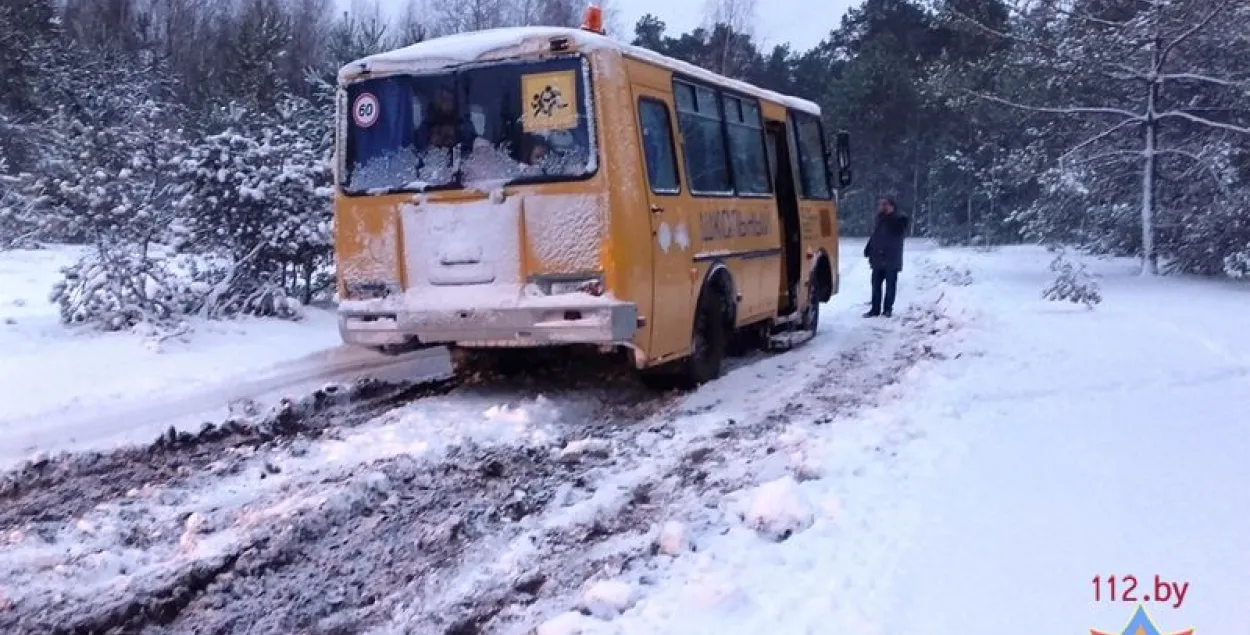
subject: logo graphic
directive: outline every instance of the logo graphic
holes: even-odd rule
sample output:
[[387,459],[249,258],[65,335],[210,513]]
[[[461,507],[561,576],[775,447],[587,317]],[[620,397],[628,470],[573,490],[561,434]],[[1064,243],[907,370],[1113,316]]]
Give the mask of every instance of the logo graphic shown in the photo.
[[522,77],[522,93],[524,101],[521,106],[525,109],[522,123],[525,131],[531,133],[571,130],[577,128],[579,123],[577,110],[573,105],[577,100],[577,83],[576,74],[572,71],[557,71],[548,73],[527,74]]
[[1090,635],[1194,635],[1195,629],[1191,628],[1186,630],[1167,633],[1160,631],[1153,623],[1147,614],[1143,606],[1139,606],[1128,624],[1122,631],[1114,632],[1101,631],[1096,629],[1090,629]]

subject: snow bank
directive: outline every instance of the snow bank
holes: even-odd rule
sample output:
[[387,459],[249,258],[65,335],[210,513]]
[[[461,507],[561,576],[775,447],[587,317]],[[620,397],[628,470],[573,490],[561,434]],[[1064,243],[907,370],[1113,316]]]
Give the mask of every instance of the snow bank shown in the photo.
[[349,382],[367,373],[416,379],[445,372],[447,361],[435,354],[395,358],[341,346],[334,311],[310,308],[301,322],[254,319],[194,323],[190,337],[158,341],[133,333],[101,333],[70,330],[60,323],[57,307],[46,299],[60,267],[75,262],[81,250],[69,246],[39,250],[0,251],[0,398],[0,464],[19,461],[40,450],[106,448],[120,443],[147,442],[172,425],[197,428],[205,421],[226,417],[231,403],[246,400],[275,402],[281,397],[304,394],[331,382]]
[[798,489],[798,483],[792,477],[788,476],[764,484],[749,493],[749,500],[737,513],[745,525],[771,541],[779,542],[807,529],[815,522],[812,506]]
[[657,537],[656,544],[660,553],[672,556],[679,556],[691,547],[687,533],[687,529],[684,524],[674,521],[668,521],[662,525]]
[[581,635],[586,632],[586,626],[594,621],[578,611],[570,611],[561,614],[543,623],[535,629],[535,635]]
[[[393,492],[401,481],[411,480],[422,468],[446,459],[452,452],[480,452],[499,447],[551,448],[559,435],[554,428],[564,414],[556,405],[541,397],[521,401],[506,409],[510,416],[501,418],[497,401],[488,397],[466,399],[448,396],[421,401],[394,410],[359,427],[338,431],[334,438],[323,438],[298,448],[242,449],[222,454],[222,478],[174,486],[150,482],[57,528],[54,523],[28,532],[25,527],[0,535],[0,596],[19,601],[62,595],[75,598],[106,597],[120,581],[135,588],[159,584],[163,577],[240,551],[241,546],[277,539],[298,524],[309,536],[338,531],[343,524],[361,522],[360,507],[384,499],[383,506],[402,504]],[[427,528],[425,534],[399,536],[405,543],[446,541],[457,528],[451,523]],[[610,607],[618,598],[608,588],[599,601]],[[372,561],[360,565],[386,567],[387,561]],[[135,533],[142,533],[145,539],[136,544]]]
[[[1250,585],[1250,556],[1243,547],[1250,523],[1233,484],[1250,480],[1250,429],[1243,424],[1250,401],[1250,337],[1231,316],[1243,311],[1250,289],[1232,284],[1182,279],[1142,280],[1133,261],[1108,261],[1090,265],[1101,277],[1106,297],[1098,312],[1067,309],[1040,298],[1051,256],[1038,248],[1011,248],[984,255],[955,249],[934,252],[929,267],[907,266],[912,275],[938,282],[937,313],[915,323],[917,328],[954,331],[907,352],[921,357],[853,417],[838,418],[803,408],[773,445],[774,455],[746,460],[740,471],[765,474],[764,485],[731,495],[730,519],[712,517],[694,555],[653,560],[647,575],[656,581],[632,609],[586,633],[657,635],[697,633],[996,633],[1025,619],[1031,632],[1085,632],[1122,626],[1132,613],[1124,603],[1093,603],[1089,579],[1101,571],[1126,571],[1148,581],[1155,574],[1203,585],[1202,600],[1188,600],[1183,608],[1151,610],[1165,633],[1191,627],[1229,632],[1245,625],[1237,593]],[[1039,609],[1034,595],[1018,593],[1021,571],[1035,588],[1051,590],[1074,610]],[[796,524],[807,528],[774,545],[760,540],[756,527],[784,531]],[[872,322],[882,337],[892,336],[894,322]],[[801,465],[814,472],[810,480],[792,476]],[[903,310],[900,319],[922,319]]]
[[593,615],[602,619],[609,619],[615,617],[633,606],[637,599],[633,586],[626,582],[619,580],[601,580],[593,584],[585,591],[582,601],[586,609]]

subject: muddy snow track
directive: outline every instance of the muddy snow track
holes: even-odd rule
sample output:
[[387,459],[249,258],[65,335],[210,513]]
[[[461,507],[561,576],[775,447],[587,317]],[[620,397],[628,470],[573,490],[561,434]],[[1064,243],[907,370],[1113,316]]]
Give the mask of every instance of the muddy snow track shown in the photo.
[[[938,309],[925,305],[879,330],[862,323],[840,337],[836,352],[818,359],[803,351],[738,361],[735,375],[689,397],[651,393],[623,374],[577,359],[536,372],[411,386],[364,383],[290,403],[272,415],[205,429],[197,434],[171,433],[147,447],[49,458],[7,475],[0,486],[0,633],[163,633],[398,633],[452,635],[526,632],[551,613],[577,608],[569,599],[586,580],[648,565],[653,525],[751,479],[749,472],[720,469],[741,458],[772,453],[775,436],[796,414],[818,412],[829,417],[855,407],[917,360],[934,354],[929,344],[946,330]],[[327,468],[347,446],[373,450],[374,443],[351,445],[352,435],[383,430],[368,440],[406,433],[414,411],[431,427],[466,402],[471,409],[503,404],[505,417],[528,408],[551,413],[545,433],[503,440],[467,435],[455,421],[439,452],[365,451]],[[738,420],[716,415],[727,404],[740,414]],[[797,381],[777,382],[776,373],[796,373]]]
[[[45,523],[71,519],[100,504],[120,497],[130,490],[155,482],[178,486],[209,472],[218,476],[234,472],[241,466],[245,455],[226,451],[275,447],[296,438],[317,439],[330,428],[356,425],[400,404],[451,391],[456,383],[449,379],[414,385],[364,381],[347,388],[333,387],[320,390],[299,401],[286,400],[261,420],[234,419],[219,425],[207,424],[197,433],[169,431],[148,446],[127,448],[109,453],[91,452],[37,459],[0,478],[0,531],[28,522]],[[231,455],[241,460],[230,461]]]
[[[392,608],[386,590],[400,588],[456,565],[464,548],[545,506],[544,485],[572,479],[587,466],[556,460],[544,448],[459,444],[432,463],[399,454],[334,473],[317,473],[278,488],[265,502],[278,507],[285,500],[303,500],[273,525],[238,529],[238,517],[246,513],[191,513],[187,501],[224,479],[280,479],[277,456],[300,456],[320,440],[337,438],[390,414],[430,402],[451,403],[467,400],[507,404],[540,393],[567,413],[568,423],[589,429],[622,428],[647,418],[676,397],[647,391],[630,375],[594,357],[575,357],[512,377],[489,373],[406,386],[365,381],[349,387],[319,391],[300,401],[287,401],[270,414],[206,426],[197,433],[170,431],[148,446],[42,458],[0,478],[0,549],[13,551],[16,562],[0,563],[0,633],[103,633],[156,632],[225,633],[355,632],[380,620]],[[104,531],[99,550],[125,561],[142,552],[140,572],[127,561],[110,568],[118,577],[110,583],[61,595],[54,586],[19,591],[22,582],[37,579],[43,553],[26,559],[21,552],[33,543],[53,552],[61,541],[69,553]],[[224,548],[199,550],[188,545],[217,538],[227,543]],[[83,562],[72,552],[55,566],[74,568]],[[524,487],[535,490],[533,497],[515,497]]]

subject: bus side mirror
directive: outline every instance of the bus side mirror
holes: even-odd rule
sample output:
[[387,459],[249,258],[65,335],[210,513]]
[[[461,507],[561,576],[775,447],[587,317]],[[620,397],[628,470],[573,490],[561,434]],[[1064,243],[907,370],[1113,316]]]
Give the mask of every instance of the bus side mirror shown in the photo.
[[839,131],[836,136],[835,151],[838,174],[838,186],[841,190],[849,187],[852,181],[852,173],[850,165],[850,137],[848,131]]

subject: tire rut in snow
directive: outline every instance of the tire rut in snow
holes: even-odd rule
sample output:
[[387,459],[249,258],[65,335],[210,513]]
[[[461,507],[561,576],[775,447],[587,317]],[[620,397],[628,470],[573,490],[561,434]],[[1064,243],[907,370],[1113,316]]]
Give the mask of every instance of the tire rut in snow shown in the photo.
[[[246,536],[224,553],[196,562],[138,589],[125,587],[90,599],[33,598],[0,614],[0,633],[124,632],[129,633],[361,633],[404,615],[402,633],[464,635],[499,632],[534,622],[545,610],[567,608],[567,597],[588,579],[613,571],[646,568],[650,553],[646,535],[653,524],[709,492],[726,491],[742,483],[713,475],[707,464],[756,451],[795,414],[783,408],[733,425],[697,446],[675,449],[681,459],[667,461],[659,472],[586,522],[559,523],[528,532],[517,519],[537,519],[559,513],[558,492],[571,486],[593,494],[601,478],[653,460],[636,446],[639,433],[672,435],[671,417],[654,416],[678,398],[652,394],[626,374],[587,372],[556,365],[533,373],[511,374],[438,390],[458,394],[520,399],[540,392],[557,401],[567,395],[598,402],[598,407],[583,410],[580,431],[610,439],[619,452],[583,454],[577,461],[562,461],[546,448],[460,446],[432,465],[402,455],[363,465],[335,482],[303,482],[297,495],[322,495],[323,503],[293,512],[265,531]],[[189,463],[171,466],[161,457],[146,477],[164,484],[186,472],[203,473],[229,447],[257,445],[362,421],[413,395],[378,398],[376,405],[304,411],[287,422],[295,434],[275,434],[268,440],[200,441],[134,450],[107,470],[64,469],[47,481],[58,493],[42,498],[55,518],[68,519],[92,506],[70,500],[111,477],[120,478],[155,455]],[[857,374],[854,354],[830,362],[803,408],[847,409],[864,397],[844,380]],[[473,567],[498,557],[512,541],[532,539],[531,565],[520,578],[496,579],[464,588],[451,584]],[[0,517],[10,524],[38,518],[39,508],[24,488],[13,488],[12,497],[24,511]],[[865,357],[892,354],[870,339],[861,349]],[[888,373],[901,373],[911,355],[905,353]],[[884,387],[887,378],[872,376],[871,384]],[[142,480],[114,488],[119,495]]]
[[[249,532],[224,552],[181,565],[181,570],[89,598],[28,597],[0,619],[0,633],[355,633],[386,618],[412,585],[439,584],[441,576],[460,566],[462,553],[493,537],[506,536],[519,520],[544,508],[561,483],[574,481],[609,458],[590,454],[578,462],[563,461],[553,446],[480,448],[471,444],[451,448],[447,456],[432,463],[403,455],[360,465],[334,480],[308,480],[282,495],[292,498],[321,498],[321,502],[282,516],[274,527]],[[580,420],[565,422],[579,431],[584,421],[622,429],[655,413],[673,398],[647,391],[629,375],[597,376],[584,368],[571,388],[563,374],[550,370],[452,390],[448,397],[489,395],[490,399],[524,399],[539,391],[557,403],[565,396],[580,407],[567,409]],[[204,442],[184,445],[214,462],[223,446]],[[352,420],[373,415],[386,407],[379,401],[349,414]],[[291,421],[291,427],[318,429],[341,425],[341,419],[320,423]],[[57,480],[54,490],[95,486],[70,477]],[[67,508],[82,510],[85,505],[65,505],[51,494],[42,499],[63,507],[53,515],[70,518]],[[344,417],[344,411],[302,411],[308,417]],[[151,447],[135,455],[121,454],[138,462],[152,461]],[[471,633],[451,623],[428,632]],[[109,470],[97,469],[89,478],[109,478]],[[111,470],[133,469],[133,465],[120,460]],[[15,520],[32,518],[14,513]]]
[[97,598],[91,606],[53,603],[20,623],[0,626],[7,633],[125,632],[130,633],[355,633],[382,618],[392,609],[386,601],[395,589],[455,566],[463,548],[544,505],[541,489],[523,500],[515,500],[516,489],[561,477],[565,466],[548,459],[541,450],[513,448],[485,451],[455,448],[443,463],[425,466],[408,457],[396,457],[362,468],[322,505],[299,511],[280,525],[243,542],[213,561],[179,573],[157,588],[137,595]]
[[382,412],[402,404],[451,391],[456,385],[451,379],[410,385],[365,380],[348,387],[327,387],[297,401],[285,400],[258,421],[230,420],[220,425],[206,424],[198,433],[169,431],[148,445],[127,447],[108,452],[82,452],[35,460],[0,477],[0,531],[27,523],[55,523],[70,520],[104,502],[124,496],[129,491],[151,484],[174,485],[211,471],[215,477],[228,474],[247,457],[231,450],[271,446],[299,438],[317,438],[330,427],[344,427],[362,423]]
[[[692,510],[715,504],[726,494],[752,484],[751,469],[742,470],[742,464],[777,452],[779,434],[797,418],[811,419],[815,425],[824,425],[870,404],[881,391],[900,380],[905,372],[920,361],[940,357],[933,344],[952,327],[938,307],[922,306],[901,314],[897,338],[870,338],[827,362],[818,375],[797,391],[794,401],[745,421],[729,422],[712,436],[684,449],[682,456],[650,480],[636,486],[620,506],[599,516],[589,525],[544,533],[540,563],[530,577],[544,581],[535,589],[503,584],[478,589],[455,605],[460,611],[439,610],[474,628],[466,633],[527,633],[553,611],[587,610],[576,601],[568,601],[588,581],[632,572],[645,578],[653,576],[656,548],[651,533],[657,525],[672,519],[676,510]],[[405,626],[424,623],[438,613],[419,612],[405,619]]]

